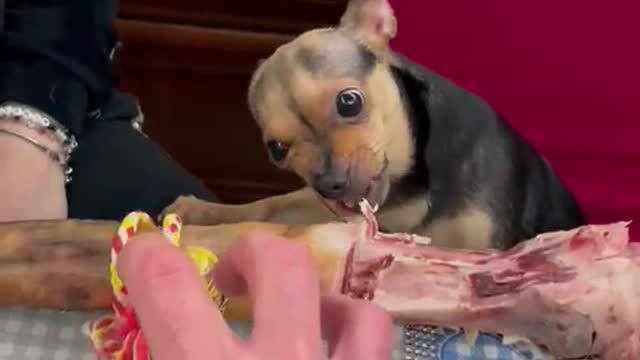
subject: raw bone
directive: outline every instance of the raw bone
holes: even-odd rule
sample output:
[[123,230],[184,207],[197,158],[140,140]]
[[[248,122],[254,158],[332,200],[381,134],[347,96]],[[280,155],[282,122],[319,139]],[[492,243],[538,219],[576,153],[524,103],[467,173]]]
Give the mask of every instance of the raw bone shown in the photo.
[[545,347],[557,358],[578,358],[599,354],[604,360],[640,360],[640,247],[628,241],[628,223],[621,222],[607,225],[591,225],[571,230],[543,234],[504,252],[469,252],[433,248],[406,235],[397,236],[379,234],[372,209],[364,202],[362,207],[367,223],[367,235],[354,245],[352,267],[346,271],[343,292],[354,297],[369,299],[389,311],[395,319],[404,322],[457,327],[526,338]]
[[[503,253],[440,249],[426,245],[428,239],[405,234],[390,235],[377,233],[372,209],[363,203],[366,222],[350,224],[337,223],[298,227],[260,223],[231,224],[207,227],[186,225],[183,230],[185,245],[206,246],[219,255],[241,234],[257,230],[262,232],[284,236],[293,241],[304,243],[310,250],[323,293],[343,292],[351,296],[368,298],[388,311],[399,322],[428,324],[462,328],[528,338],[535,343],[547,346],[559,359],[599,354],[606,360],[636,360],[640,358],[638,327],[640,296],[637,285],[640,274],[640,251],[637,244],[628,244],[627,223],[587,226],[569,231],[541,235]],[[110,242],[118,223],[68,220],[0,224],[0,306],[16,306],[76,310],[108,308],[112,300],[107,270]],[[246,299],[230,299],[228,317],[235,319],[251,319],[251,308]]]

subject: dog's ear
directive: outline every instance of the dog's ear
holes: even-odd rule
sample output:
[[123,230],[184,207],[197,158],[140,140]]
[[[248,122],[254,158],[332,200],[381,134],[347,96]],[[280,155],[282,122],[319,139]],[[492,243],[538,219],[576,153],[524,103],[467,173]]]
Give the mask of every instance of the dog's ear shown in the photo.
[[340,29],[348,33],[359,41],[365,44],[372,50],[379,53],[387,51],[390,40],[395,37],[397,30],[397,22],[392,7],[387,0],[350,0],[340,22]]

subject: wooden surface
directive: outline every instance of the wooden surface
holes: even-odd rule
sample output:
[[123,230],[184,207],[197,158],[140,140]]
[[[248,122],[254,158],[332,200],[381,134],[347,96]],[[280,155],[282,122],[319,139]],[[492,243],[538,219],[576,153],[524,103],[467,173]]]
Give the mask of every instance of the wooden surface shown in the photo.
[[312,28],[332,25],[338,20],[344,9],[346,1],[342,0],[185,0],[180,2],[172,0],[120,0],[119,14],[120,18],[145,20],[166,23],[174,23],[198,25],[206,27],[223,28],[256,31],[270,31],[292,33],[297,33]]
[[280,45],[300,32],[316,27],[333,25],[338,21],[346,3],[342,0],[205,1],[193,0],[178,2],[163,0],[125,0],[120,3],[118,27],[123,45],[118,54],[121,88],[139,97],[145,114],[145,131],[150,137],[164,146],[175,159],[200,178],[226,202],[236,203],[248,201],[300,187],[297,179],[278,170],[269,163],[258,129],[248,111],[246,103],[246,91],[251,74],[259,59],[266,57]]

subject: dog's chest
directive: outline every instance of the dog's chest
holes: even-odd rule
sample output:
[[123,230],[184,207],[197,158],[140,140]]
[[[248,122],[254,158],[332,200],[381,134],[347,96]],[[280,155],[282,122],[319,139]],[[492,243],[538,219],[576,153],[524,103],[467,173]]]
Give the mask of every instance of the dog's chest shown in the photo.
[[455,216],[439,217],[427,221],[426,219],[431,207],[429,197],[425,195],[405,201],[397,205],[386,207],[380,210],[377,216],[380,230],[389,233],[410,233],[428,237],[432,240],[432,245],[453,248],[478,249],[492,248],[492,242],[495,231],[495,225],[488,213],[480,209],[472,207],[459,211]]
[[427,195],[422,195],[407,200],[399,204],[381,208],[377,216],[380,228],[386,232],[400,232],[415,233],[419,234],[422,230],[425,218],[429,211],[431,204]]

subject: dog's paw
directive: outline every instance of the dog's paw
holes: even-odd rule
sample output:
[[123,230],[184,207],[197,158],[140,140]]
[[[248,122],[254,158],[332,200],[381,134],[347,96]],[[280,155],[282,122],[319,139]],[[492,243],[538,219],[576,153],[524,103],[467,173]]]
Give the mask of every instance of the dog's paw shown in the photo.
[[221,205],[204,201],[199,199],[194,196],[179,196],[174,202],[163,210],[160,216],[161,219],[168,214],[175,214],[181,217],[184,224],[203,225],[215,225],[221,222],[221,218],[219,215],[223,210],[224,205]]

